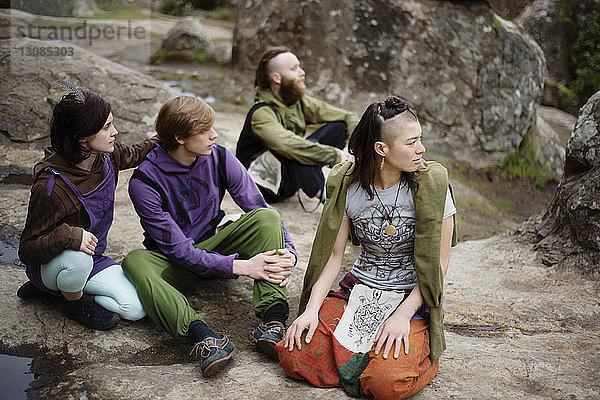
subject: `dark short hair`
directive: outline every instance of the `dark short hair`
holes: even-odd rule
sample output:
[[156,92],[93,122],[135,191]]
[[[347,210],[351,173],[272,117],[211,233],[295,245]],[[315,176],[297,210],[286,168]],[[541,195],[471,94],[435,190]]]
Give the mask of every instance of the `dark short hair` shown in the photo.
[[269,76],[268,64],[270,60],[271,60],[280,54],[285,53],[291,52],[291,50],[285,46],[277,46],[273,47],[268,47],[262,54],[256,70],[255,86],[259,86],[261,88],[270,88],[271,80]]
[[[405,113],[407,121],[418,121],[416,114],[411,110],[408,104],[403,98],[396,96],[390,96],[383,101],[370,104],[367,108],[353,132],[349,141],[348,147],[350,152],[355,158],[355,166],[352,173],[353,178],[358,182],[360,187],[367,193],[369,198],[372,199],[374,195],[372,189],[379,161],[378,156],[374,150],[374,144],[378,141],[387,141],[391,138],[382,138],[384,122]],[[401,180],[407,182],[415,187],[417,181],[415,172],[403,172]]]
[[89,157],[90,151],[81,147],[80,140],[94,135],[102,129],[106,122],[111,111],[111,104],[98,95],[85,90],[79,89],[78,94],[71,92],[63,96],[54,108],[50,126],[50,136],[52,148],[63,157],[70,162],[76,164],[84,160]]
[[176,139],[185,139],[195,133],[203,132],[211,128],[214,122],[214,109],[203,101],[191,96],[177,96],[166,101],[160,109],[155,121],[155,129],[158,134],[161,146],[167,151],[175,150],[179,145]]

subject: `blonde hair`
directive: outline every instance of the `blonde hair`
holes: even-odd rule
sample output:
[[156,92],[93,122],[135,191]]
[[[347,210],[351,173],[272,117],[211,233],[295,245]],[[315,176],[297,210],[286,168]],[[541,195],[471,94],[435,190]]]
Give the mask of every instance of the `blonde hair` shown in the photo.
[[185,139],[194,134],[209,130],[213,125],[215,112],[213,108],[201,100],[190,96],[177,96],[166,101],[160,109],[155,121],[155,129],[158,134],[160,143],[167,152],[176,149],[179,145],[177,139]]

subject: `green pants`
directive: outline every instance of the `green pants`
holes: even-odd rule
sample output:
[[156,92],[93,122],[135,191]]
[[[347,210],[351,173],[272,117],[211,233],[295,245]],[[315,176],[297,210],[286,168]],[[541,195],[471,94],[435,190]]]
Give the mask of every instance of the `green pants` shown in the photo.
[[[173,263],[167,256],[159,252],[140,249],[130,252],[123,260],[122,267],[125,274],[135,287],[144,309],[154,322],[179,339],[184,339],[187,335],[189,324],[195,320],[203,319],[190,305],[187,299],[177,288],[187,288],[203,279],[203,277],[186,268]],[[248,259],[259,253],[284,247],[284,238],[279,214],[273,209],[257,209],[243,215],[240,219],[231,223],[213,236],[195,245],[195,247],[217,252],[224,255],[238,253],[241,259]],[[283,303],[287,316],[289,307],[284,287],[261,280],[254,280],[252,304],[257,317],[261,319],[267,309],[277,303]]]

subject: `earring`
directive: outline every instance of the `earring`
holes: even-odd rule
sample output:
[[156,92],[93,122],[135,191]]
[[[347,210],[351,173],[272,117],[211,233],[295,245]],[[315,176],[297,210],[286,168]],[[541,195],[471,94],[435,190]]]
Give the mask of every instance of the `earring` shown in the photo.
[[383,155],[382,157],[379,169],[381,170],[379,171],[383,170],[385,162],[385,158]]

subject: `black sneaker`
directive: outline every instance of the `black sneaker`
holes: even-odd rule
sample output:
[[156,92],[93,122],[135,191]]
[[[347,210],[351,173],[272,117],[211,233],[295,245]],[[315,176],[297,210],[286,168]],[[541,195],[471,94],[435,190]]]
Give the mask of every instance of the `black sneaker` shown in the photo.
[[31,281],[26,281],[17,291],[17,296],[21,299],[26,300],[34,298],[39,298],[45,295],[42,291],[37,288]]
[[66,317],[80,323],[89,328],[97,330],[107,330],[113,327],[119,322],[120,318],[118,314],[105,309],[98,304],[90,297],[84,295],[81,299],[74,301],[63,301],[62,306],[63,312]]
[[285,326],[279,321],[262,322],[257,328],[255,328],[252,334],[252,338],[256,345],[260,349],[270,358],[278,361],[279,359],[275,347],[278,342],[282,340],[285,334],[286,330]]
[[232,342],[225,336],[222,338],[208,337],[201,341],[196,343],[189,355],[195,354],[195,357],[201,359],[201,370],[205,378],[213,375],[229,361],[237,350]]
[[24,300],[41,299],[44,304],[51,304],[56,301],[60,301],[59,297],[39,289],[30,281],[26,281],[17,291],[17,295],[20,299]]

